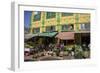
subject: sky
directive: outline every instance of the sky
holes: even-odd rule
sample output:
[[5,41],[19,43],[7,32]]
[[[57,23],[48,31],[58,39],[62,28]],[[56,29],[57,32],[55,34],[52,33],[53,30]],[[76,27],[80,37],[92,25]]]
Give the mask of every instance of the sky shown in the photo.
[[24,11],[24,23],[25,27],[29,28],[29,27],[31,23],[31,19],[32,11]]

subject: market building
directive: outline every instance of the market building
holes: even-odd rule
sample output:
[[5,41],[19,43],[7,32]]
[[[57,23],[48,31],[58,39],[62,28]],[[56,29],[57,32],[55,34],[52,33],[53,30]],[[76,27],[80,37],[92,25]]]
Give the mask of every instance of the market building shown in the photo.
[[[75,43],[78,44],[84,44],[82,43],[90,44],[90,14],[88,13],[72,13],[56,12],[51,12],[37,11],[33,11],[32,13],[31,20],[30,33],[35,35],[38,34],[40,36],[54,37],[56,40],[55,39],[56,43],[60,43],[62,42],[65,44],[63,45]],[[42,40],[41,37],[39,43]]]

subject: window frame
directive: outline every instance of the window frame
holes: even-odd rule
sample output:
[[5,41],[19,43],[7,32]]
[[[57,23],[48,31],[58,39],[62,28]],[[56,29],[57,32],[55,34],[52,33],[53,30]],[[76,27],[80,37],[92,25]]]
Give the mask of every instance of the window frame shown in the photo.
[[[90,31],[90,23],[84,23],[80,24],[80,30],[83,31]],[[89,25],[89,27],[86,27],[86,25]],[[84,24],[84,25],[83,26],[83,24]]]
[[61,15],[62,17],[67,16],[73,16],[75,14],[73,13],[61,13]]
[[56,16],[56,12],[46,12],[46,19],[55,18]]
[[38,26],[37,28],[33,28],[32,32],[35,33],[40,33],[40,28]]
[[[56,26],[47,26],[46,28],[46,32],[52,32],[56,31]],[[52,27],[53,27],[53,28],[52,29]]]
[[[74,24],[65,24],[61,26],[61,31],[74,31]],[[70,26],[72,26],[73,29],[69,29]],[[64,26],[66,26],[64,27]],[[66,28],[65,28],[66,27]]]
[[33,19],[33,21],[40,21],[41,19],[41,11],[33,11],[35,12],[39,12],[36,14],[34,14]]

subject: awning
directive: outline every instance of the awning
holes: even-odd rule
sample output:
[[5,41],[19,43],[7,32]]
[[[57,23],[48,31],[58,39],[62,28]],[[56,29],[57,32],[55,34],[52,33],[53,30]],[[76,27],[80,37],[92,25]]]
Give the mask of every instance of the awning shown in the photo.
[[24,35],[24,39],[27,39],[25,40],[30,39],[31,39],[31,38],[39,36],[40,37],[53,37],[58,33],[56,32],[45,32],[43,33],[30,34],[26,34]]
[[56,32],[45,32],[43,33],[39,33],[38,36],[43,37],[53,37],[58,33]]
[[74,32],[61,32],[57,34],[56,37],[57,38],[61,39],[62,40],[74,40]]

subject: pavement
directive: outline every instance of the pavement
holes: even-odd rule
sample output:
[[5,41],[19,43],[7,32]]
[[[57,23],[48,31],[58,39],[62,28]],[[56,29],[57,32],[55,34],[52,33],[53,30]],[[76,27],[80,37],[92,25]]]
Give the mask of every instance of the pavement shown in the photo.
[[66,56],[60,56],[62,57],[58,56],[53,56],[49,55],[41,56],[35,59],[33,59],[33,55],[29,55],[31,56],[25,56],[24,59],[26,61],[39,61],[52,60],[66,60],[75,59],[74,56],[70,55]]
[[49,56],[43,56],[36,59],[41,61],[42,60],[63,60],[63,58],[61,57],[53,56],[47,55]]

